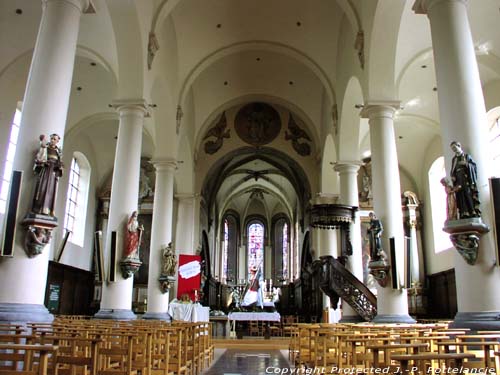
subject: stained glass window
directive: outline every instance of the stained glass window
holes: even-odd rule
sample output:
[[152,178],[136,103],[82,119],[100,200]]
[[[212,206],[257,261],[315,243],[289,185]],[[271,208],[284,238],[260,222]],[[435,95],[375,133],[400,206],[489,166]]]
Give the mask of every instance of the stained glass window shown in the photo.
[[225,218],[224,223],[223,241],[222,252],[222,282],[226,282],[228,276],[227,273],[227,259],[228,255],[229,235],[229,231],[228,220],[226,219]]
[[254,222],[248,226],[248,271],[249,275],[252,267],[261,267],[263,270],[264,250],[264,227],[262,223]]
[[285,281],[289,278],[288,265],[289,254],[288,253],[289,249],[288,238],[288,227],[287,223],[284,223],[282,231],[283,235],[282,248],[282,262],[283,266],[282,271],[282,276]]

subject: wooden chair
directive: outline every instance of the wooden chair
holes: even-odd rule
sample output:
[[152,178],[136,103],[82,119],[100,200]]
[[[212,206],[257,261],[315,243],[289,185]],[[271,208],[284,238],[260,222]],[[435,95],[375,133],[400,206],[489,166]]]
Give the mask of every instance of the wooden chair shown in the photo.
[[104,341],[98,349],[98,368],[97,375],[131,375],[132,372],[133,334],[119,334],[121,333],[109,334],[107,333],[99,335]]
[[51,357],[55,357],[57,354],[58,347],[50,345],[33,345],[11,344],[0,344],[0,375],[48,375],[48,364]]
[[259,323],[259,321],[250,321],[249,324],[249,335],[252,336],[259,336],[261,335],[261,331]]
[[151,360],[151,366],[149,370],[150,375],[164,375],[169,374],[170,351],[171,345],[171,338],[170,340],[171,330],[158,329],[160,330],[156,330],[152,337],[151,346],[151,352],[150,356]]

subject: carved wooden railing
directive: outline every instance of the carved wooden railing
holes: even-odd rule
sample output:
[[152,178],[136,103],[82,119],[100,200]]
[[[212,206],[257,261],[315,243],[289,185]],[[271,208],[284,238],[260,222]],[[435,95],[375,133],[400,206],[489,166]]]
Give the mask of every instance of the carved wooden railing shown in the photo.
[[377,313],[377,301],[376,296],[343,265],[342,262],[330,256],[321,256],[319,260],[314,261],[312,265],[314,276],[319,278],[319,282],[321,290],[330,297],[332,301],[338,300],[339,297],[350,305],[364,320],[369,321],[373,320]]

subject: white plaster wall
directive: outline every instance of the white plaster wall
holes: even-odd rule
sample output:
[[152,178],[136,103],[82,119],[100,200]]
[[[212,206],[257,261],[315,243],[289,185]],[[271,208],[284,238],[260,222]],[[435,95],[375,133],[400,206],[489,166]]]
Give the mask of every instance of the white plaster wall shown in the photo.
[[66,141],[63,150],[63,162],[66,167],[63,176],[59,182],[59,187],[56,205],[56,216],[58,217],[59,227],[55,230],[51,250],[51,259],[55,259],[58,255],[59,247],[63,239],[64,231],[63,229],[68,188],[69,170],[74,152],[79,151],[85,155],[91,167],[90,176],[90,184],[88,192],[88,198],[84,234],[84,243],[82,247],[68,241],[61,258],[61,263],[86,270],[90,271],[92,266],[94,243],[94,234],[96,226],[96,212],[97,204],[96,193],[98,177],[96,168],[94,167],[99,156],[95,151],[92,145],[92,140],[85,136],[81,135],[77,137]]
[[490,81],[488,84],[483,87],[483,91],[485,99],[486,110],[488,111],[493,108],[500,106],[500,80],[493,80],[495,81]]

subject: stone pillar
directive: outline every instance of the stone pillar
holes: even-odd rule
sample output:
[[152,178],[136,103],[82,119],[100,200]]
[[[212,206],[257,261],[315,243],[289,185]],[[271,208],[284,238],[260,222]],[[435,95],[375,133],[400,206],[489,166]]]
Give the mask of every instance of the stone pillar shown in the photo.
[[28,258],[24,250],[24,241],[27,230],[19,223],[29,211],[33,197],[34,178],[33,173],[34,153],[39,147],[38,135],[44,134],[48,137],[52,132],[64,137],[80,20],[81,14],[93,10],[88,0],[44,0],[42,4],[43,10],[24,97],[21,122],[13,170],[24,171],[19,206],[14,257],[0,260],[0,281],[3,286],[0,290],[0,321],[24,322],[28,321],[51,322],[53,318],[44,305],[49,255],[49,249],[44,249],[43,253],[33,258]]
[[[395,262],[398,275],[394,275],[390,271],[390,278],[398,276],[398,287],[402,280],[401,276],[404,268],[404,241],[403,218],[401,206],[401,196],[398,159],[397,154],[393,118],[396,108],[399,108],[399,102],[382,102],[380,103],[369,103],[365,105],[361,115],[369,119],[372,158],[373,194],[374,210],[384,227],[382,238],[383,248],[387,254],[389,263]],[[414,321],[408,314],[408,302],[406,289],[392,289],[390,279],[386,287],[377,286],[377,292],[378,313],[373,322],[379,323],[409,323]],[[391,259],[389,241],[390,237],[395,239],[395,247],[396,259]]]
[[[162,290],[158,280],[161,274],[162,268],[162,247],[168,245],[172,240],[173,204],[174,176],[176,168],[176,160],[152,160],[156,170],[156,177],[151,236],[149,269],[148,280],[148,297],[147,312],[144,314],[143,319],[158,319],[170,321],[170,317],[167,313],[170,289]],[[177,263],[178,261],[178,254],[176,253]]]
[[[135,314],[131,311],[133,286],[133,277],[123,278],[120,269],[120,262],[123,252],[126,224],[131,214],[138,209],[138,201],[142,136],[144,117],[147,113],[147,108],[143,99],[118,101],[114,103],[120,117],[112,182],[112,186],[105,249],[105,272],[107,276],[107,281],[103,283],[102,297],[100,310],[94,317],[102,319],[135,319]],[[115,281],[110,283],[111,241],[111,232],[116,232]]]
[[[483,221],[491,227],[493,223],[490,201],[490,194],[488,182],[490,164],[488,131],[485,106],[472,36],[467,14],[467,0],[417,0],[412,8],[418,13],[426,13],[430,22],[437,82],[442,144],[448,172],[450,170],[453,154],[449,147],[452,141],[460,142],[465,151],[473,157],[477,165],[477,184]],[[500,268],[492,266],[496,258],[493,231],[480,237],[478,257],[475,265],[468,265],[461,256],[455,253],[455,267],[458,310],[454,324],[458,327],[466,327],[478,329],[499,329],[500,296],[496,290],[500,281]]]
[[178,203],[176,233],[175,237],[176,241],[176,248],[180,249],[187,254],[196,255],[197,248],[199,240],[196,236],[197,232],[198,224],[195,220],[195,208],[198,207],[197,202],[200,196],[196,194],[176,194],[175,197],[178,201]]
[[[359,169],[362,163],[358,161],[339,161],[334,165],[334,170],[339,173],[340,185],[340,203],[352,206],[359,206],[357,175]],[[347,259],[346,268],[363,283],[362,247],[361,244],[361,229],[359,213],[356,212],[355,220],[350,225],[350,236],[353,252],[353,254]],[[348,303],[342,300],[342,322],[355,322],[362,321],[361,317],[351,307]]]

